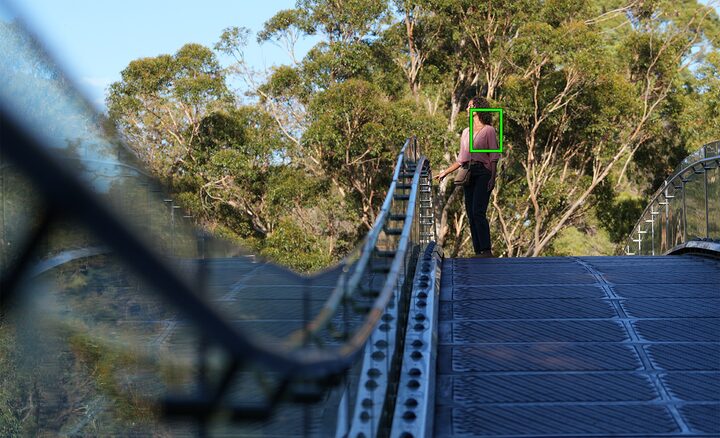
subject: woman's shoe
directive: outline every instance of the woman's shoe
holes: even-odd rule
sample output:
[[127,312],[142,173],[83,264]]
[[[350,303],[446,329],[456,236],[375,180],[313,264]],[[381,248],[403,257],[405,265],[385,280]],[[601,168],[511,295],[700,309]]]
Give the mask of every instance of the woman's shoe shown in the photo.
[[473,258],[493,258],[495,257],[492,252],[491,250],[485,250],[483,251],[482,251],[478,254],[474,255]]

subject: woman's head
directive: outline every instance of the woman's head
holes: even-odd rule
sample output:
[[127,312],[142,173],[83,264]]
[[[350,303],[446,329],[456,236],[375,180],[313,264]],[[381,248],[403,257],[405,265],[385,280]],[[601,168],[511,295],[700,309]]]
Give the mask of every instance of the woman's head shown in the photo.
[[[471,108],[489,108],[490,106],[487,100],[483,97],[479,96],[476,96],[469,100],[467,111],[469,112]],[[478,117],[481,122],[486,125],[490,125],[492,122],[492,112],[475,112],[474,115]]]

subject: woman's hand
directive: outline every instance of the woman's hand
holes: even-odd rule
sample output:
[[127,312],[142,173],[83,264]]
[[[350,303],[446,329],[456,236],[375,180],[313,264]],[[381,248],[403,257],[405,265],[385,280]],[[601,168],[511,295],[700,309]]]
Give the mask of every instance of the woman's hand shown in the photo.
[[488,185],[487,189],[489,193],[490,192],[493,190],[495,183],[495,178],[494,176],[489,179]]
[[459,163],[455,162],[449,167],[437,175],[434,176],[434,179],[441,181],[449,174],[453,172],[458,169],[461,165]]

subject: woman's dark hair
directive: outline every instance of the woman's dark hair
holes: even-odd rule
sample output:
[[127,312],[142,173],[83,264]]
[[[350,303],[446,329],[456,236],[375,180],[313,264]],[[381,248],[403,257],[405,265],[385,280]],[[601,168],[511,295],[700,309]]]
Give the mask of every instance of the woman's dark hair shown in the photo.
[[[489,108],[490,106],[488,101],[484,97],[476,96],[471,99],[471,108]],[[492,123],[492,112],[477,112],[479,118],[484,124],[489,125]]]

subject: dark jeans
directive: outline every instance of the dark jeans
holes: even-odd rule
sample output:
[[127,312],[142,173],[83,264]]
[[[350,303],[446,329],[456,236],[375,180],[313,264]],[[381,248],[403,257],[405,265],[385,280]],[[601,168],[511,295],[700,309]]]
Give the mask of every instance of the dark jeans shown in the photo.
[[463,187],[464,191],[465,204],[470,226],[472,241],[475,254],[491,249],[491,245],[489,225],[486,214],[490,196],[488,189],[488,184],[492,174],[480,163],[475,163],[470,166],[470,172],[471,176],[469,185]]

